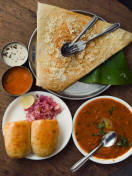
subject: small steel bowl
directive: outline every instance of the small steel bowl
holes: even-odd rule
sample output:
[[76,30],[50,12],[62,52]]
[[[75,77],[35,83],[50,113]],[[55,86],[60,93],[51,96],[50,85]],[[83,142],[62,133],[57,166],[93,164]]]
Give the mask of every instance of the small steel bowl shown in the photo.
[[[6,63],[6,65],[11,67],[20,66],[24,65],[28,59],[28,54],[29,56],[28,52],[28,49],[27,48],[23,43],[15,41],[11,42],[5,45],[2,50],[1,53],[2,60],[5,65]],[[4,57],[4,50],[8,47],[10,47],[8,46],[12,44],[17,44],[21,45],[26,49],[27,53],[27,57],[22,64],[18,65],[10,66],[12,65],[7,64],[4,60],[3,55]]]
[[[12,67],[7,70],[5,70],[7,71],[3,73],[2,78],[2,86],[3,90],[6,94],[10,96],[17,97],[26,93],[30,90],[33,84],[33,78],[32,74],[28,68],[23,66],[14,66],[16,67]],[[31,85],[29,87],[26,91],[20,94],[14,95],[16,94],[12,94],[5,89],[4,84],[5,78],[8,73],[12,70],[16,68],[22,68],[28,71],[32,79]]]

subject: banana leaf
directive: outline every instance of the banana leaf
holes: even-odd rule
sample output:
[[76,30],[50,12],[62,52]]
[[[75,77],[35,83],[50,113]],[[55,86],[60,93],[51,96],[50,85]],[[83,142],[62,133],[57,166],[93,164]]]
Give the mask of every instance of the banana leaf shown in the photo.
[[123,51],[120,51],[105,62],[90,73],[86,75],[86,76],[81,79],[80,78],[80,82],[87,83],[97,83],[107,85],[127,85],[132,84],[132,72],[129,67],[127,62]]

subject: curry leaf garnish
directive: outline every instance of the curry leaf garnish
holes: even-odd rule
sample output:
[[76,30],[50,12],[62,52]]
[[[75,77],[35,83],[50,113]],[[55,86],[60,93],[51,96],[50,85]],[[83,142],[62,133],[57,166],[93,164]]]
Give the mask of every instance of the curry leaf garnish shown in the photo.
[[111,106],[113,107],[109,110],[110,115],[112,115],[113,111],[115,110],[115,106]]

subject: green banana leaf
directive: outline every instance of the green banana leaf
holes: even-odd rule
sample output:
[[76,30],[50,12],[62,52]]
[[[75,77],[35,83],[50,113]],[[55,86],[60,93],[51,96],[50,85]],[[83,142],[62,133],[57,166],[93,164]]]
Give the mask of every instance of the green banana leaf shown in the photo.
[[132,73],[128,66],[125,56],[123,51],[120,51],[105,62],[90,73],[86,75],[86,76],[81,79],[80,78],[80,82],[87,83],[96,83],[108,85],[127,85],[132,84]]

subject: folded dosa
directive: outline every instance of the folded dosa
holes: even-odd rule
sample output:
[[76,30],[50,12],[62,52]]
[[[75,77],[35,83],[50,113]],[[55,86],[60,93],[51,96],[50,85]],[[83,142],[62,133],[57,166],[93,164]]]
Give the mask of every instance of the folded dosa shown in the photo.
[[[41,87],[47,89],[58,92],[58,91],[62,91],[75,82],[91,71],[99,65],[105,61],[117,52],[122,49],[129,44],[132,40],[132,33],[126,31],[122,29],[117,30],[99,38],[89,43],[84,51],[77,54],[77,55],[69,57],[65,57],[61,55],[61,48],[64,43],[71,41],[80,33],[85,26],[91,19],[91,17],[76,13],[63,9],[53,6],[41,3],[38,3],[37,20],[37,69],[36,67],[37,75],[37,79],[36,84]],[[88,29],[87,33],[82,37],[82,40],[86,40],[89,39],[98,33],[102,31],[112,24],[99,20],[89,31]]]

